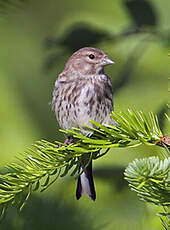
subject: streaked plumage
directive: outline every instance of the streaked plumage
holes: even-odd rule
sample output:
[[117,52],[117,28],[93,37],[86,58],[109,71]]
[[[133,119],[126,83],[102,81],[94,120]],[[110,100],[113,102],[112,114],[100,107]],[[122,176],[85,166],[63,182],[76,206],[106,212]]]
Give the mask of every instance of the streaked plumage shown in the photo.
[[[76,127],[81,129],[81,131],[84,135],[88,135],[89,131],[83,126],[92,125],[89,120],[94,120],[100,123],[105,124],[114,124],[114,120],[110,119],[110,114],[113,109],[113,99],[111,83],[109,78],[104,72],[104,66],[114,63],[104,52],[98,49],[86,47],[79,50],[72,55],[67,62],[64,70],[59,76],[55,83],[54,92],[53,90],[52,109],[55,111],[57,120],[58,120],[59,124],[62,129],[72,129],[72,127]],[[88,196],[95,200],[96,196],[94,186],[92,174],[92,161],[89,165],[80,176],[78,180],[77,190],[76,195],[78,200],[81,197],[82,193],[87,193]],[[87,162],[82,163],[82,169]]]

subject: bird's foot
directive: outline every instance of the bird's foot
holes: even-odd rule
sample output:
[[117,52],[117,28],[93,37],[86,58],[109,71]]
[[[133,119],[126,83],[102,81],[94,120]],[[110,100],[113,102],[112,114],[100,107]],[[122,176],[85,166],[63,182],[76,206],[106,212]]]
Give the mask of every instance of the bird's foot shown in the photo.
[[66,145],[68,145],[72,143],[72,140],[69,138],[67,138],[64,143]]

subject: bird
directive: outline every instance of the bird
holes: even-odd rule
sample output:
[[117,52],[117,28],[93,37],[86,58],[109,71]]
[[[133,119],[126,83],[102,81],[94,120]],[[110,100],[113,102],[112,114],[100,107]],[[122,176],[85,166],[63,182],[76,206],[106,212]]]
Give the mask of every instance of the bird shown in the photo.
[[[70,129],[74,127],[79,128],[81,133],[86,136],[91,135],[86,126],[92,126],[91,119],[105,125],[115,125],[115,121],[109,116],[113,110],[113,96],[111,80],[104,72],[104,67],[114,63],[105,52],[97,48],[89,47],[84,47],[73,53],[66,63],[64,70],[59,75],[55,83],[51,105],[52,105],[52,109],[55,113],[59,125],[63,130]],[[76,195],[78,201],[84,193],[90,198],[95,201],[96,197],[96,194],[92,170],[92,159],[89,163],[89,158],[87,157],[82,159],[77,182]],[[73,141],[73,137],[68,136],[64,144],[69,144]]]

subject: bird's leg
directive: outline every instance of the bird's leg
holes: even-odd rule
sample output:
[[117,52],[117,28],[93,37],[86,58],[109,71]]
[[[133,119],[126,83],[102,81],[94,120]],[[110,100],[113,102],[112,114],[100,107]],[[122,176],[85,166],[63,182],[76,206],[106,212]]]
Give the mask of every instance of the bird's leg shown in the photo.
[[68,136],[65,141],[64,144],[67,145],[71,144],[73,141],[73,139],[69,136]]
[[67,145],[71,144],[71,140],[68,138],[67,138],[64,143],[66,145]]
[[[64,144],[64,145],[68,145],[74,142],[76,140],[72,140],[74,139],[70,136],[69,136],[65,139]],[[58,144],[58,147],[62,147],[62,144]]]

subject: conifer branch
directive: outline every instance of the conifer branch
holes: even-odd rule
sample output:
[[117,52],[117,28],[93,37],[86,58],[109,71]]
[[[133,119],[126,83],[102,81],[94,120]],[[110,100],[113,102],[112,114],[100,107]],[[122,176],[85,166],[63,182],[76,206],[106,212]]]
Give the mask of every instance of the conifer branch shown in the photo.
[[150,158],[138,159],[134,160],[133,162],[129,164],[125,171],[125,178],[129,183],[129,185],[133,191],[135,191],[141,200],[153,203],[157,205],[167,206],[170,205],[170,157],[166,158],[163,160],[161,160],[157,157],[148,157]]
[[170,208],[169,210],[170,204],[170,150],[169,153],[169,157],[167,157],[163,160],[161,160],[157,157],[153,157],[136,160],[129,164],[125,171],[125,179],[127,180],[132,191],[135,191],[141,200],[163,207],[163,212],[158,214],[160,217],[163,226],[165,230],[168,230],[170,227]]
[[141,159],[137,159],[132,162],[128,166],[125,171],[125,179],[127,180],[132,191],[135,191],[141,200],[163,207],[163,212],[158,214],[160,217],[163,226],[165,230],[168,230],[170,227],[170,174],[170,139],[167,135],[163,135],[160,139],[156,144],[162,146],[164,150],[163,154],[162,152],[163,160],[162,160],[157,157],[153,157]]
[[[77,129],[62,131],[67,134],[73,136],[76,141],[70,145],[66,145],[63,143],[56,142],[52,143],[44,140],[36,142],[32,148],[28,149],[19,157],[19,161],[16,163],[9,164],[7,168],[8,172],[6,174],[0,175],[0,205],[2,209],[3,214],[7,208],[11,206],[19,206],[21,209],[32,192],[37,190],[42,191],[46,189],[60,176],[64,176],[69,173],[72,176],[78,173],[78,169],[83,156],[90,153],[92,159],[98,159],[108,152],[108,149],[112,147],[134,147],[143,143],[149,145],[157,145],[158,142],[162,147],[164,143],[160,141],[163,135],[159,127],[157,117],[151,112],[148,117],[141,112],[137,112],[130,110],[126,113],[113,113],[112,116],[118,125],[116,126],[105,126],[93,121],[91,121],[94,127],[86,127],[94,133],[90,137],[84,136]],[[169,147],[166,142],[166,147],[169,148]],[[45,178],[45,182],[41,181]]]

